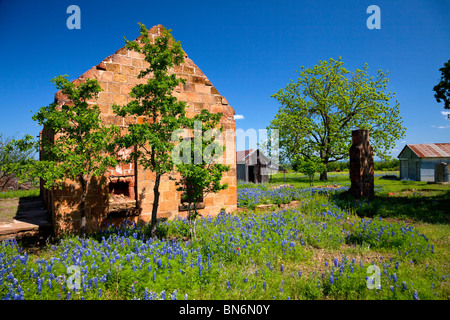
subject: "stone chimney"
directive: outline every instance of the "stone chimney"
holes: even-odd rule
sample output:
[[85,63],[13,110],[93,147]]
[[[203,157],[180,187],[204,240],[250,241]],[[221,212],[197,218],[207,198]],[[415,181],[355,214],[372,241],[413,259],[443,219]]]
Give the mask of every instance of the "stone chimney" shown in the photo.
[[352,131],[352,145],[350,149],[350,172],[351,186],[349,191],[352,196],[356,198],[370,198],[374,197],[374,177],[373,154],[373,150],[369,143],[369,130],[359,129]]

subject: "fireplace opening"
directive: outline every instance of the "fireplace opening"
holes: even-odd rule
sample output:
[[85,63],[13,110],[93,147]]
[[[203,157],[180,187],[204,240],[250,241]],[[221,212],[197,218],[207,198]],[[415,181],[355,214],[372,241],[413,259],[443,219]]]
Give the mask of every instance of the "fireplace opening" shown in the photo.
[[109,184],[109,205],[110,211],[121,211],[135,208],[136,206],[135,188],[134,177],[128,177],[111,177]]
[[111,195],[122,195],[129,198],[130,196],[129,187],[129,183],[116,181],[117,182],[110,182],[109,185],[109,191]]

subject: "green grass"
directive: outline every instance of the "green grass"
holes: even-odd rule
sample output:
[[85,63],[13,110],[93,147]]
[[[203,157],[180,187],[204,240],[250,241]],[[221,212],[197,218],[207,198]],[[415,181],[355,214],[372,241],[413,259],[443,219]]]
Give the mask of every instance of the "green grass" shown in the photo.
[[25,190],[21,190],[11,191],[0,192],[0,199],[14,198],[21,197],[30,197],[39,196],[40,194],[40,189],[36,188],[36,189]]
[[[375,185],[375,198],[370,200],[355,201],[352,197],[344,193],[337,194],[331,197],[330,201],[342,208],[348,210],[353,209],[359,216],[369,217],[380,216],[386,218],[398,218],[406,220],[448,224],[450,220],[448,209],[450,206],[450,185],[404,180],[399,180],[397,171],[387,171],[385,172],[375,172],[374,187]],[[304,188],[311,187],[308,178],[304,175],[293,172],[289,172],[284,177],[282,172],[271,177],[270,182],[262,185],[250,184],[238,184],[238,188],[262,188],[267,190],[274,186],[281,184],[285,184],[293,186],[296,188]],[[319,181],[317,176],[313,184],[315,186],[337,185],[350,187],[350,181],[348,172],[333,172],[328,174],[328,181]]]

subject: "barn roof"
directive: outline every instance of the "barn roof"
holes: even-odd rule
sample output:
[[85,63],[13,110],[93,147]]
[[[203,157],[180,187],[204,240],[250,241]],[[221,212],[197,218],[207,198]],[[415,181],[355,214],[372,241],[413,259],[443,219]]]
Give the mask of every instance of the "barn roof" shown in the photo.
[[[418,157],[423,158],[448,157],[450,157],[450,143],[432,143],[428,144],[409,144],[404,147],[409,147]],[[399,155],[403,152],[403,149],[402,151]]]
[[251,149],[248,149],[250,150],[237,151],[236,154],[236,161],[239,162],[243,162],[244,160],[248,155],[249,154],[255,150]]

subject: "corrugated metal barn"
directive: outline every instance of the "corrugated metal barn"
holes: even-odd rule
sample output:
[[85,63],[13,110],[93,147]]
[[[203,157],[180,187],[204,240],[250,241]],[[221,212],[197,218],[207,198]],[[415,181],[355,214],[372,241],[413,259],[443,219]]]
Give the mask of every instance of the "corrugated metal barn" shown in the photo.
[[430,182],[441,181],[437,176],[439,170],[439,165],[443,162],[450,166],[450,143],[434,143],[432,144],[409,144],[405,146],[398,156],[400,164],[400,179],[408,179],[418,181],[426,181]]

